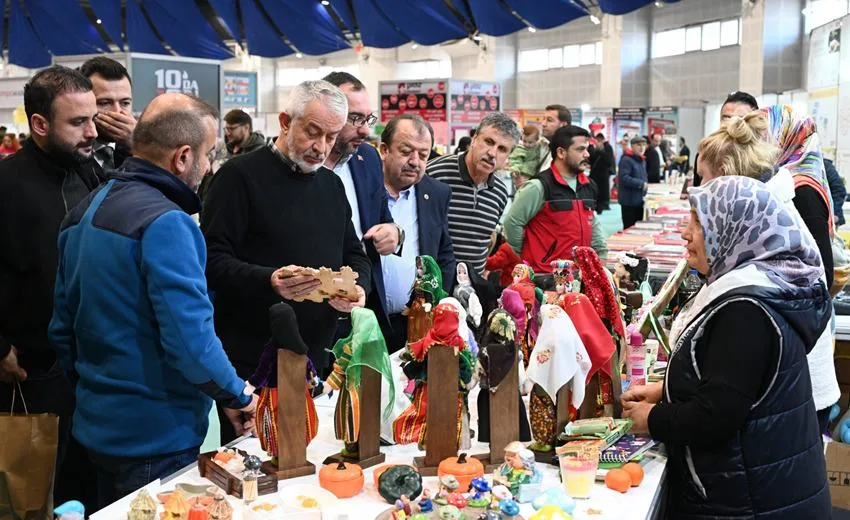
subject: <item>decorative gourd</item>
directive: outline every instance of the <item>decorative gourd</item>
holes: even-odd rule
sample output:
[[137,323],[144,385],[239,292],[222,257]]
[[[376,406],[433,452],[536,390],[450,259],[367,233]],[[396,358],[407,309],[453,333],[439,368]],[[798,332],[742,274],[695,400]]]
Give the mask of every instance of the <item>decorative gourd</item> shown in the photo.
[[378,491],[382,498],[392,505],[403,495],[412,501],[419,497],[422,491],[422,477],[414,468],[404,465],[400,465],[391,467],[382,472],[379,478]]
[[458,492],[467,492],[473,479],[484,476],[484,467],[482,463],[473,457],[467,457],[466,453],[462,453],[457,457],[449,457],[440,462],[438,469],[438,476],[449,475],[455,476],[460,485]]
[[233,509],[227,501],[223,492],[219,490],[215,495],[213,504],[210,507],[209,512],[210,520],[231,520],[232,518]]
[[207,508],[203,506],[200,502],[196,502],[189,511],[188,520],[209,520],[209,514]]
[[[393,467],[398,466],[398,464],[385,464],[375,468],[373,471],[373,481],[375,488],[379,488],[379,479],[382,474],[389,469]],[[407,467],[416,470],[411,466],[407,465]]]
[[362,469],[359,465],[350,463],[340,462],[328,464],[322,467],[319,472],[319,481],[322,488],[326,489],[339,498],[349,498],[358,494],[363,487],[364,483],[364,477]]

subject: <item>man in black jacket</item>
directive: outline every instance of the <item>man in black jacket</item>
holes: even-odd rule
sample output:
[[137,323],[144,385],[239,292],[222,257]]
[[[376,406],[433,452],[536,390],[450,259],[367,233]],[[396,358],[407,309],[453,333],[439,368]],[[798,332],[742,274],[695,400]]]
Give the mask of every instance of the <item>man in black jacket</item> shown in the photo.
[[591,157],[591,161],[590,178],[597,184],[597,206],[596,211],[599,215],[605,210],[610,209],[610,175],[614,172],[615,157],[613,149],[602,133],[597,133],[596,138],[597,144]]
[[663,177],[663,169],[665,166],[665,159],[660,147],[661,143],[661,135],[656,133],[649,137],[650,145],[645,154],[646,160],[646,166],[649,183],[660,183]]
[[98,113],[95,123],[99,134],[94,146],[94,158],[103,171],[120,167],[124,160],[131,155],[132,137],[136,124],[132,111],[132,86],[129,74],[122,64],[103,55],[87,60],[80,68],[80,72],[92,82],[92,87],[97,103]]
[[98,166],[91,158],[97,132],[95,126],[97,107],[91,82],[79,72],[56,65],[39,72],[24,87],[24,100],[31,136],[20,151],[0,163],[0,269],[0,411],[10,411],[14,378],[19,380],[29,413],[53,413],[60,417],[59,453],[55,497],[58,502],[80,497],[67,486],[81,483],[80,473],[65,479],[62,463],[69,439],[70,421],[74,407],[72,386],[58,365],[54,348],[48,340],[47,331],[52,314],[54,285],[57,268],[57,238],[60,225],[66,213],[99,185]]

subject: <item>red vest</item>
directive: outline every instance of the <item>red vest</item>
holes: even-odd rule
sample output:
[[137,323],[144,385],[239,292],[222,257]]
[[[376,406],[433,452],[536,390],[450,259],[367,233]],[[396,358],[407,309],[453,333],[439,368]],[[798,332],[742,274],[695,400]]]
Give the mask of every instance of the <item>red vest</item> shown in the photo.
[[543,186],[545,202],[538,213],[525,227],[523,248],[521,254],[522,260],[533,268],[535,273],[552,273],[550,262],[557,259],[572,259],[572,249],[577,246],[591,246],[592,226],[596,204],[596,188],[583,173],[577,177],[577,191],[571,189],[553,164],[550,169],[543,172],[538,177]]

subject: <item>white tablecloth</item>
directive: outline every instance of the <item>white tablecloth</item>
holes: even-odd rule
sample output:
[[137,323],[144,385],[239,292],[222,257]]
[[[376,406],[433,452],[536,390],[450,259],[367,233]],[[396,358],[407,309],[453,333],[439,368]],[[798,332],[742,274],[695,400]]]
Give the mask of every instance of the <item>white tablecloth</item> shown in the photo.
[[[604,484],[597,482],[590,498],[586,500],[579,500],[574,516],[574,520],[638,520],[651,519],[658,502],[666,461],[663,456],[650,453],[642,463],[646,474],[642,485],[623,494],[608,489]],[[359,495],[342,501],[340,507],[323,513],[322,520],[363,519],[374,518],[391,507],[379,495],[373,484],[372,468],[367,468],[365,472],[365,486]],[[307,459],[319,467],[326,457],[338,452],[342,446],[342,442],[335,439],[333,432],[333,414],[335,399],[318,398],[316,405],[320,423],[318,435],[308,447]],[[210,482],[200,477],[196,464],[164,483],[154,482],[147,487],[153,496],[158,492],[172,490],[177,483],[201,484]],[[413,457],[424,454],[414,444],[382,447],[387,463],[411,463]],[[94,520],[126,520],[133,494],[90,516]],[[560,484],[557,467],[540,464],[544,476],[543,490]],[[317,475],[279,481],[279,491],[289,487],[306,484],[318,485]],[[262,451],[256,438],[248,438],[240,441],[236,446],[246,452],[268,458]],[[241,501],[233,497],[228,497],[235,510],[234,520],[241,520]],[[470,450],[470,454],[487,453],[487,445],[476,441]],[[437,490],[437,477],[423,478],[425,487]],[[526,518],[535,512],[531,504],[521,504],[521,513]],[[477,419],[473,405],[471,426],[476,428]],[[470,404],[475,402],[475,390],[470,397]],[[260,499],[270,499],[268,494]]]

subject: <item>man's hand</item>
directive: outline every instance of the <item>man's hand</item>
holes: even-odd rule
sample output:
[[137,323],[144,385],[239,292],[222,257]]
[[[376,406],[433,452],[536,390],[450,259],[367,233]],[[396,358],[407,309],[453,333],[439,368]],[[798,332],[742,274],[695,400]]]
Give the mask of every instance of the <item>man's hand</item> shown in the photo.
[[273,273],[271,277],[271,285],[275,292],[285,299],[290,300],[307,296],[321,285],[321,282],[312,276],[304,275],[299,275],[287,277],[283,276],[283,267]]
[[258,401],[258,396],[253,393],[251,403],[242,409],[237,409],[223,408],[224,413],[232,425],[237,436],[248,434],[255,434],[255,425],[256,412]]
[[623,417],[634,421],[630,432],[641,434],[645,434],[649,433],[648,422],[648,417],[655,404],[651,404],[645,401],[638,402],[628,401],[623,404]]
[[377,252],[382,255],[388,255],[394,253],[398,247],[399,239],[399,229],[393,224],[377,224],[369,229],[363,236],[363,240],[372,240]]
[[360,285],[355,285],[359,297],[357,301],[352,301],[346,298],[336,297],[330,299],[329,303],[331,307],[340,312],[349,313],[356,307],[365,307],[365,291]]
[[662,399],[663,383],[655,383],[648,385],[639,385],[632,387],[621,396],[621,402],[625,407],[625,403],[630,402],[646,402],[652,404],[658,403]]
[[17,356],[16,348],[12,346],[8,354],[0,363],[0,380],[10,383],[16,380],[23,381],[27,379],[27,374],[25,370],[19,366]]
[[99,133],[102,133],[124,147],[130,149],[132,144],[132,135],[137,123],[134,117],[121,112],[107,111],[99,112],[95,120]]

